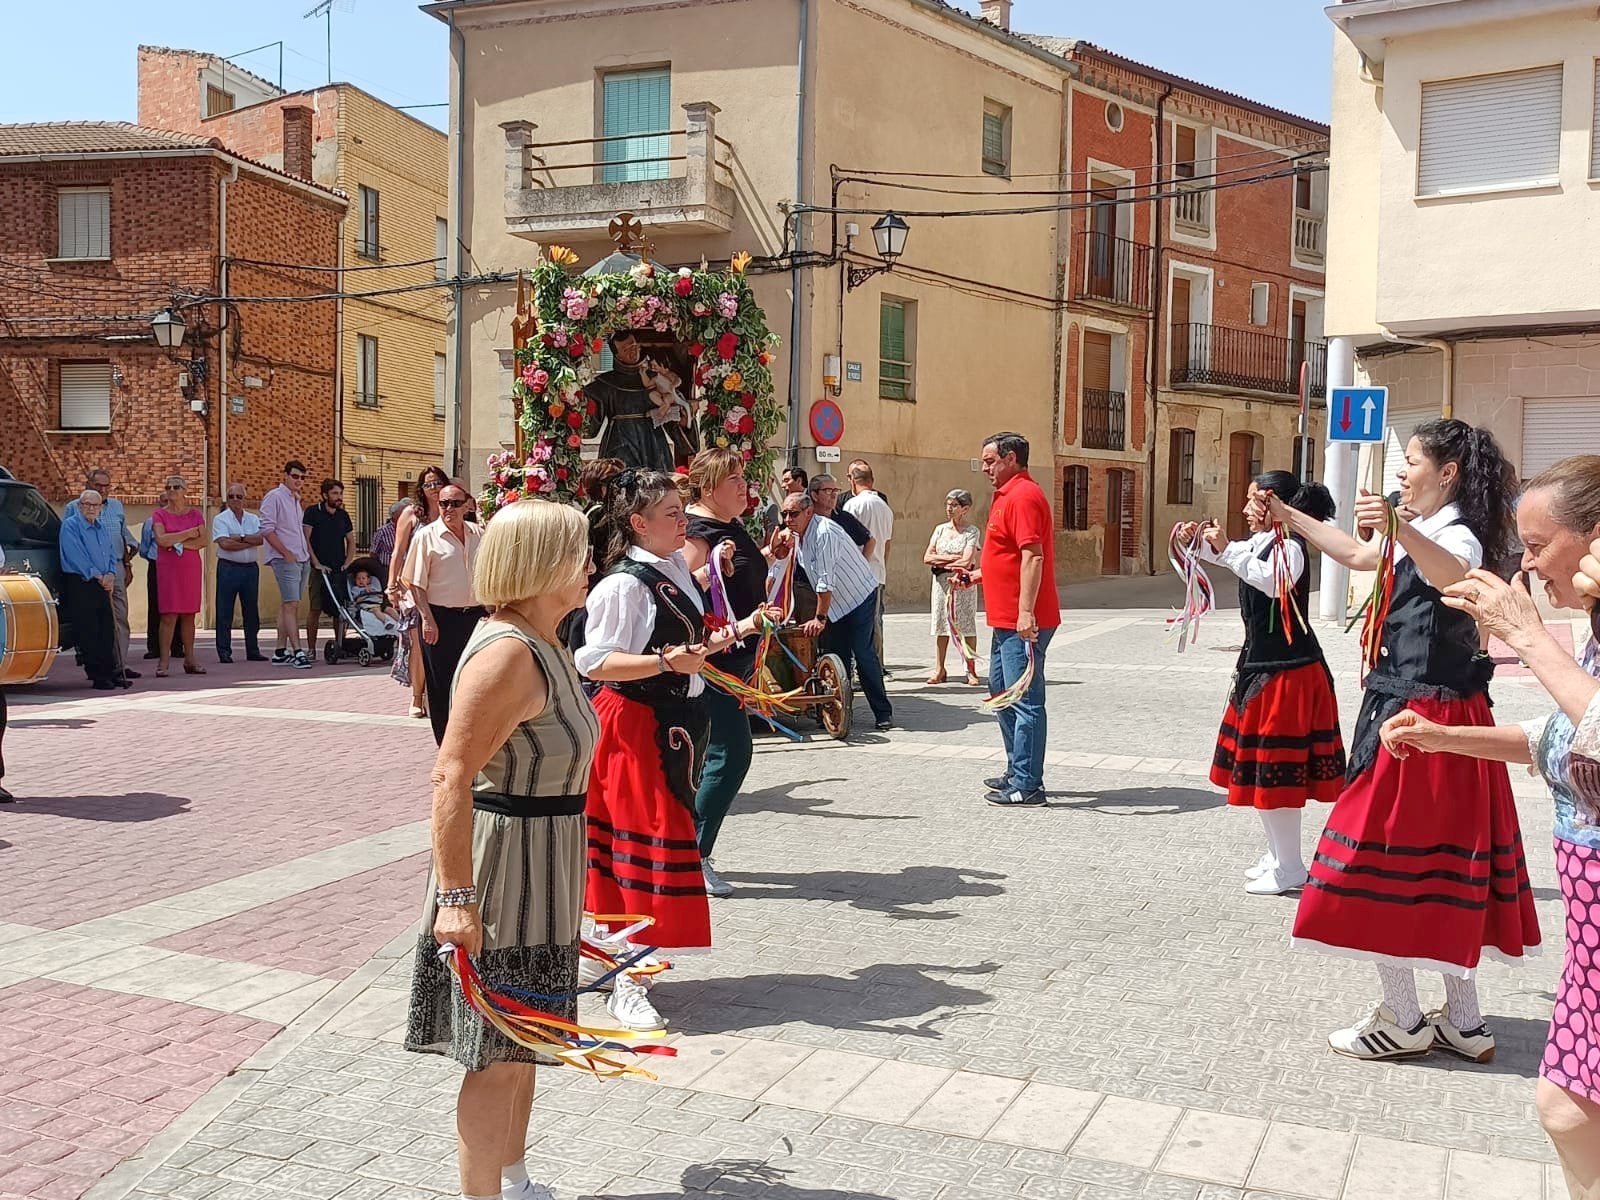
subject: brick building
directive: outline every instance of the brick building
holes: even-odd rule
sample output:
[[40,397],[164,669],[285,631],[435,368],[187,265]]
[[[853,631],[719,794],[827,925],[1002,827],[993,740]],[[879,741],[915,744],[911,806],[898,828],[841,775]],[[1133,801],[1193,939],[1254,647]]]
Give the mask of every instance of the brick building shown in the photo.
[[1262,469],[1299,469],[1299,365],[1307,364],[1314,446],[1324,425],[1325,355],[1322,334],[1326,126],[1126,59],[1083,42],[1035,39],[1079,67],[1070,92],[1067,145],[1073,199],[1088,203],[1070,214],[1064,272],[1064,385],[1057,425],[1058,560],[1068,575],[1115,574],[1160,564],[1166,531],[1177,521],[1213,517],[1243,531],[1238,514],[1250,477]]
[[[291,94],[213,54],[141,45],[138,52],[138,113],[140,124],[220,139],[234,151],[274,167],[299,160],[310,168],[293,172],[342,192],[352,200],[337,263],[347,270],[325,276],[328,291],[341,278],[346,292],[370,292],[440,281],[455,273],[447,267],[447,139],[441,131],[345,82]],[[341,307],[337,345],[341,400],[332,473],[347,482],[347,500],[363,546],[393,500],[408,494],[423,468],[444,458],[447,288],[344,300]]]
[[[276,483],[285,456],[299,456],[315,473],[333,468],[335,412],[335,305],[331,302],[263,303],[242,298],[309,296],[328,289],[324,271],[252,263],[333,264],[347,202],[333,191],[235,154],[216,140],[113,122],[0,125],[0,462],[59,506],[79,491],[87,467],[106,466],[133,522],[143,519],[170,473],[185,475],[196,504],[219,498],[224,479],[245,481],[256,498]],[[169,352],[155,345],[150,318],[167,306],[177,306],[189,329],[181,348]],[[213,299],[225,293],[242,299],[227,306]]]

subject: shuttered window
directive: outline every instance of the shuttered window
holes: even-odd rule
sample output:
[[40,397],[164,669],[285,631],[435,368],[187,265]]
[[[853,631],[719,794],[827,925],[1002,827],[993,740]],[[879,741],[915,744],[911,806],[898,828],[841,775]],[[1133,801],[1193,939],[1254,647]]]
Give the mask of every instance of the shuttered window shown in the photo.
[[602,170],[602,182],[611,183],[668,178],[670,163],[665,161],[670,152],[670,71],[667,67],[647,70],[613,73],[603,76],[603,137],[622,139],[602,142],[600,159],[607,164]]
[[444,419],[446,415],[446,355],[437,353],[434,356],[434,397],[433,414],[436,419]]
[[362,407],[379,408],[378,376],[378,339],[369,335],[357,335],[357,404]]
[[1590,179],[1600,179],[1600,58],[1595,62],[1594,85],[1594,103],[1592,107],[1591,140],[1591,159],[1589,173]]
[[360,225],[358,233],[357,254],[374,259],[380,257],[380,194],[377,189],[362,185],[359,189],[359,215]]
[[1112,334],[1092,330],[1084,332],[1083,351],[1084,355],[1083,386],[1085,390],[1111,391]]
[[206,90],[206,117],[213,117],[233,111],[236,106],[236,99],[234,95],[219,87],[208,84]]
[[1193,179],[1196,174],[1197,146],[1197,132],[1195,128],[1179,125],[1174,127],[1174,176],[1180,179]]
[[58,189],[58,257],[64,259],[106,259],[110,258],[109,225],[110,187],[69,187]]
[[982,138],[982,172],[991,175],[1005,177],[1010,175],[1011,108],[993,101],[986,101],[983,115]]
[[1070,466],[1064,471],[1063,486],[1063,528],[1073,531],[1086,531],[1089,527],[1088,495],[1089,481],[1089,469],[1084,466]]
[[1496,188],[1558,184],[1561,124],[1562,67],[1557,66],[1532,70],[1423,84],[1418,179],[1418,195],[1434,196]]
[[449,278],[449,251],[448,224],[446,218],[436,218],[435,237],[435,278],[441,280]]
[[1397,473],[1404,466],[1406,447],[1416,427],[1425,422],[1440,417],[1440,408],[1436,405],[1391,409],[1387,414],[1387,426],[1385,435],[1383,465],[1383,494],[1389,495],[1398,489]]
[[1186,428],[1174,428],[1170,432],[1168,474],[1167,503],[1187,505],[1194,503],[1195,430]]
[[1576,453],[1593,453],[1600,444],[1600,397],[1576,398],[1529,398],[1524,401],[1522,444],[1520,467],[1521,478],[1525,482],[1554,464]]
[[913,400],[914,366],[913,357],[915,303],[886,297],[880,303],[880,353],[879,384],[880,398],[902,401]]
[[112,368],[109,362],[66,362],[59,365],[59,428],[66,430],[105,430],[111,427],[111,406]]

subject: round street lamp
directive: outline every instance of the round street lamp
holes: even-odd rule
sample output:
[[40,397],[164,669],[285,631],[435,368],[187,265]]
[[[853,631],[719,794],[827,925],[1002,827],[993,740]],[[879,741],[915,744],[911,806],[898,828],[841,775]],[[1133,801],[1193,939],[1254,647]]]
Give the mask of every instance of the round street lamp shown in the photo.
[[156,345],[164,349],[175,349],[181,345],[187,330],[187,326],[183,319],[170,308],[166,308],[155,315],[150,323]]
[[908,223],[891,210],[872,225],[872,232],[878,255],[890,264],[903,253],[909,229]]

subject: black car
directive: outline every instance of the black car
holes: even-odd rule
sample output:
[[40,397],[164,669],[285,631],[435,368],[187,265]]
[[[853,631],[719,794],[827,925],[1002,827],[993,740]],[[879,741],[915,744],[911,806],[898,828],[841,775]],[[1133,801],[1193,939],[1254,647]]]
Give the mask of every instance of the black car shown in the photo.
[[10,472],[0,466],[0,546],[4,551],[8,569],[28,572],[41,577],[57,599],[62,649],[69,649],[74,645],[64,607],[58,607],[62,598],[59,550],[61,519],[35,486],[12,477]]

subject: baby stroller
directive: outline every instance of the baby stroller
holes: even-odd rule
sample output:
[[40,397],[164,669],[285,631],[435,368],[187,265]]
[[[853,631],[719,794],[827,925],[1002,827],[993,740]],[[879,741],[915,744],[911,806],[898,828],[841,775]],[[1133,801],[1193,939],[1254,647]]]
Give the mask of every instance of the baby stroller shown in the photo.
[[379,612],[386,601],[383,593],[353,595],[353,579],[358,572],[365,571],[374,579],[381,577],[381,568],[374,559],[366,558],[354,561],[346,571],[324,573],[325,589],[335,608],[333,635],[324,648],[324,658],[332,666],[342,659],[353,657],[360,666],[366,667],[375,659],[387,662],[392,660],[396,649],[399,630],[398,623]]

